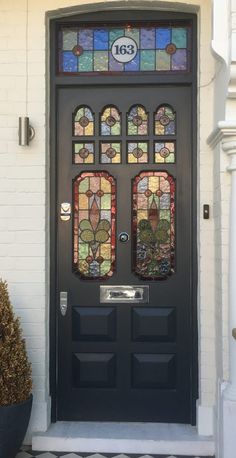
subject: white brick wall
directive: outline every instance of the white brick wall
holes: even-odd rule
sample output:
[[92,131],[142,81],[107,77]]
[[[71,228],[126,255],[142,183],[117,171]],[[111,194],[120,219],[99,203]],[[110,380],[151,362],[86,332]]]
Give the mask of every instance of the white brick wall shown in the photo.
[[[78,0],[0,0],[0,207],[0,275],[8,281],[12,300],[16,311],[21,317],[29,355],[33,364],[34,384],[34,391],[39,417],[33,416],[32,428],[36,430],[46,428],[48,407],[41,407],[48,402],[48,339],[49,331],[48,320],[47,257],[45,245],[48,237],[45,205],[46,173],[45,165],[48,152],[46,141],[46,98],[45,91],[47,79],[46,70],[46,29],[45,12],[63,8],[79,4]],[[217,166],[216,159],[207,144],[207,138],[214,125],[213,96],[215,66],[210,47],[211,41],[211,0],[190,0],[184,3],[188,6],[188,11],[194,11],[195,5],[200,5],[199,24],[199,59],[200,63],[199,80],[199,127],[198,186],[198,233],[199,283],[198,298],[199,320],[199,371],[200,405],[210,407],[215,404],[216,373],[215,354],[215,324],[217,320],[217,332],[221,327],[221,340],[216,350],[222,355],[223,374],[227,374],[228,363],[225,357],[227,350],[227,317],[226,270],[223,276],[218,266],[215,272],[215,247],[227,242],[228,219],[227,206],[229,184],[222,170],[221,181],[225,183],[223,200],[225,204],[220,207],[218,203],[222,183],[216,182]],[[28,148],[19,147],[17,143],[18,116],[30,115],[30,120],[36,131],[36,137]],[[209,203],[211,208],[211,219],[202,220],[202,203]],[[217,251],[216,255],[218,260],[223,262],[226,269],[227,252]],[[175,1],[177,9],[184,11],[185,7],[182,1]],[[26,65],[28,61],[28,85],[26,94]],[[220,314],[222,296],[224,301],[223,317]],[[156,5],[167,5],[171,0],[165,2],[157,1]],[[224,213],[224,221],[220,222],[220,212]],[[87,0],[87,4],[96,4],[91,0]],[[214,237],[214,223],[217,231]]]

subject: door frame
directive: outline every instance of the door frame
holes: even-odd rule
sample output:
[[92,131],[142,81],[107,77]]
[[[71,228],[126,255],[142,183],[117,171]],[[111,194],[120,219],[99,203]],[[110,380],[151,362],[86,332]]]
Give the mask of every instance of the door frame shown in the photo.
[[[190,85],[192,89],[192,125],[197,127],[197,14],[179,13],[154,9],[142,10],[142,22],[171,19],[175,20],[189,20],[192,24],[192,73],[184,75],[144,75],[132,75],[132,83],[129,75],[114,76],[109,81],[109,76],[93,75],[89,78],[82,76],[56,76],[57,57],[56,52],[57,46],[57,32],[59,24],[72,24],[83,20],[94,22],[104,21],[105,19],[109,22],[118,22],[124,19],[124,15],[127,20],[140,22],[140,12],[134,9],[128,9],[124,7],[122,11],[104,6],[102,12],[98,5],[96,10],[84,13],[83,7],[80,14],[50,20],[50,111],[49,130],[50,158],[48,166],[50,167],[49,184],[50,199],[49,203],[50,207],[49,213],[50,217],[50,242],[48,248],[50,252],[50,298],[49,321],[49,339],[50,349],[49,360],[51,408],[51,422],[57,422],[57,380],[58,354],[57,309],[58,305],[57,276],[57,220],[59,208],[57,198],[57,159],[56,155],[57,143],[57,94],[58,88],[67,86],[100,85],[127,84],[134,85],[135,83],[156,84]],[[192,390],[191,397],[191,424],[196,425],[196,402],[198,398],[198,326],[197,303],[198,266],[197,245],[197,180],[198,172],[197,167],[192,167],[192,201],[191,230],[192,238],[191,242],[192,248],[192,305],[190,315],[190,325],[192,330],[191,373],[190,377],[192,381],[191,386]],[[197,128],[192,131],[192,144],[193,164],[197,162]]]

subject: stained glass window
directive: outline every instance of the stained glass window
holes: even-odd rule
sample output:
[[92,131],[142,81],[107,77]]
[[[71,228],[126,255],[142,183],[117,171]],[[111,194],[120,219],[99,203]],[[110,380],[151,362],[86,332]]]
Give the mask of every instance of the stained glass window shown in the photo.
[[133,181],[133,234],[134,240],[133,267],[136,274],[142,278],[147,279],[163,279],[170,275],[174,271],[175,249],[175,183],[173,177],[166,172],[162,171],[141,172]]
[[128,135],[147,135],[148,133],[148,116],[146,111],[144,107],[140,105],[136,105],[132,107],[131,108],[127,116],[127,121],[128,125],[127,127]]
[[127,162],[130,163],[147,163],[148,161],[148,142],[127,142],[128,155],[127,153],[128,158]]
[[172,107],[168,105],[159,106],[155,114],[155,135],[174,135],[176,132],[176,118],[175,113]]
[[120,135],[121,133],[121,121],[119,112],[117,108],[113,106],[109,106],[104,109],[104,110],[101,115],[101,135]]
[[162,141],[164,142],[155,142],[155,163],[174,163],[175,161],[175,142],[168,142]]
[[100,162],[103,163],[121,163],[121,142],[112,143],[106,142],[101,142],[100,145]]
[[73,74],[120,72],[185,72],[190,70],[190,59],[191,43],[190,34],[191,30],[190,25],[186,22],[181,26],[170,21],[156,24],[145,23],[138,26],[130,24],[121,25],[77,26],[62,26],[59,32],[59,72],[66,74],[75,73]]
[[104,279],[112,276],[115,268],[115,228],[116,206],[116,187],[114,178],[106,172],[85,172],[80,174],[74,183],[74,270],[79,273],[82,278],[87,279]]
[[94,163],[94,143],[92,142],[88,143],[80,142],[82,143],[75,142],[74,145],[74,163],[79,164],[89,164]]
[[76,110],[74,114],[74,135],[77,136],[90,136],[94,135],[94,117],[92,112],[90,108],[86,106],[81,106],[76,109]]

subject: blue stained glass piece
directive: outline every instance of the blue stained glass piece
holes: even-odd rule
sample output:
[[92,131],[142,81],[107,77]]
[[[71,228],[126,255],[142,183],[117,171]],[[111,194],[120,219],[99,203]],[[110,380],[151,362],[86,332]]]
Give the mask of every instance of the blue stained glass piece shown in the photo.
[[165,48],[171,41],[171,30],[168,28],[157,28],[156,31],[156,47],[159,49],[165,49]]
[[110,52],[109,53],[109,70],[112,71],[123,71],[124,69],[124,64],[119,62],[115,60]]
[[160,198],[160,208],[163,209],[169,209],[170,205],[170,194],[168,194],[164,193]]
[[175,54],[172,55],[172,70],[186,70],[187,68],[187,51],[184,49],[177,49],[175,53]]
[[98,29],[94,31],[94,49],[97,50],[107,50],[108,48],[108,31],[100,29],[99,31]]
[[125,64],[125,71],[139,71],[140,63],[140,51],[138,51],[134,59],[128,63]]
[[63,71],[66,72],[77,72],[78,70],[78,61],[77,57],[71,52],[69,51],[65,51],[62,53],[63,65]]
[[155,29],[153,28],[141,28],[141,49],[155,49]]
[[101,127],[101,135],[110,135],[110,127],[104,122],[102,122]]
[[137,188],[137,192],[140,193],[144,193],[147,189],[148,182],[148,178],[147,177],[143,177],[138,183]]
[[78,44],[84,48],[82,49],[88,50],[92,50],[93,48],[93,30],[85,29],[81,30],[80,30],[78,35]]
[[166,135],[170,134],[174,134],[175,132],[175,125],[174,121],[170,121],[170,123],[166,126],[165,131],[165,133]]

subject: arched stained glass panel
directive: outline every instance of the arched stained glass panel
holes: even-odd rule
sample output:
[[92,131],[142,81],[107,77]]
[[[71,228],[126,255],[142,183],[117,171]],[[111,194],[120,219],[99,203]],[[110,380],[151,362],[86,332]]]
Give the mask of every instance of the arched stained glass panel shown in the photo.
[[88,106],[81,106],[76,109],[76,110],[74,114],[74,135],[77,136],[90,136],[94,135],[94,116],[91,110]]
[[147,135],[148,133],[148,115],[144,107],[140,105],[136,105],[132,107],[131,108],[127,116],[127,122],[128,126],[127,127],[128,135]]
[[106,136],[110,135],[114,136],[122,134],[121,133],[121,123],[120,114],[118,110],[115,106],[107,106],[103,111],[101,114],[101,126],[100,130],[102,135]]
[[175,182],[173,177],[166,172],[162,171],[149,171],[147,172],[141,172],[133,181],[133,236],[134,240],[133,263],[133,267],[136,274],[141,278],[157,280],[166,278],[174,271],[175,257]]
[[112,276],[115,268],[115,229],[116,207],[116,188],[115,179],[106,172],[84,172],[79,175],[74,183],[74,271],[78,273],[83,279],[105,279]]
[[176,116],[174,111],[172,107],[168,105],[161,105],[163,106],[159,106],[155,114],[155,135],[175,135],[176,133]]

